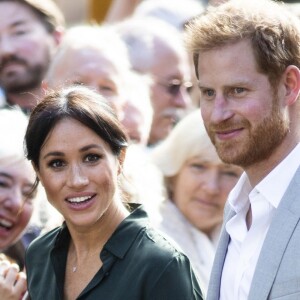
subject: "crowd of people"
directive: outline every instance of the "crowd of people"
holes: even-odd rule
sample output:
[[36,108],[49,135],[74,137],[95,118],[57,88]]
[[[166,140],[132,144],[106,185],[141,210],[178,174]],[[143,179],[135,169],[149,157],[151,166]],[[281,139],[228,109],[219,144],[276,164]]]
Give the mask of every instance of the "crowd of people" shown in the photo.
[[0,300],[102,299],[239,300],[300,299],[299,277],[300,273],[299,227],[300,133],[299,113],[300,73],[300,18],[289,5],[271,0],[225,0],[218,1],[182,0],[113,0],[103,23],[67,25],[61,10],[53,0],[2,0],[0,6]]

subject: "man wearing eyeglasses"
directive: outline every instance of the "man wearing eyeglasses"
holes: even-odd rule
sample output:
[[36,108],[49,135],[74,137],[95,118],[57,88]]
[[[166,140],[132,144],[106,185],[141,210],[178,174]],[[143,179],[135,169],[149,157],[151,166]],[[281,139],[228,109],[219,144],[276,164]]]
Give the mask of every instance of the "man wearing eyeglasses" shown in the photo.
[[157,20],[138,20],[130,19],[119,24],[117,28],[118,31],[128,46],[131,63],[135,70],[144,74],[148,74],[152,77],[151,100],[154,114],[153,115],[152,126],[149,141],[149,146],[153,146],[165,138],[170,132],[174,126],[188,110],[191,106],[191,98],[189,94],[192,87],[191,78],[191,70],[187,54],[182,42],[180,34],[169,25]]

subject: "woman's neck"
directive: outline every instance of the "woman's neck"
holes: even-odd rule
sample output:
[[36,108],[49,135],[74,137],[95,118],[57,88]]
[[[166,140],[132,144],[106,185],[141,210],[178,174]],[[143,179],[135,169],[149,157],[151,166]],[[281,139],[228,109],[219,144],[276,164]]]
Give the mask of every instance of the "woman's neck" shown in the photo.
[[71,244],[73,244],[75,253],[78,258],[85,254],[89,255],[91,253],[100,252],[108,240],[119,225],[129,214],[129,213],[123,205],[124,204],[120,204],[112,209],[108,209],[99,219],[96,223],[91,226],[82,228],[83,227],[69,225],[67,221],[68,228],[70,232],[71,238]]

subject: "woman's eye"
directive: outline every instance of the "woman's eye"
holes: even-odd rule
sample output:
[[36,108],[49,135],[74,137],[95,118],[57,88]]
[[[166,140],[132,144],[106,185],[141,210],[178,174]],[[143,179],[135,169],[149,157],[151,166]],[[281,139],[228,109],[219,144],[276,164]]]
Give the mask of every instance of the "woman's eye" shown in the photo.
[[0,188],[7,188],[8,187],[8,183],[4,181],[0,180]]
[[232,171],[223,171],[222,174],[226,176],[238,178],[239,176],[236,172]]
[[53,160],[49,162],[48,165],[52,168],[56,169],[61,168],[65,165],[63,161],[61,160]]
[[206,167],[202,164],[198,164],[194,163],[196,164],[191,164],[191,167],[198,170],[204,170],[205,168]]
[[100,158],[101,157],[97,154],[89,154],[85,157],[85,161],[90,162],[97,162]]
[[26,201],[28,200],[28,201],[32,200],[36,197],[37,191],[38,190],[33,191],[33,186],[31,187],[25,188],[22,193]]

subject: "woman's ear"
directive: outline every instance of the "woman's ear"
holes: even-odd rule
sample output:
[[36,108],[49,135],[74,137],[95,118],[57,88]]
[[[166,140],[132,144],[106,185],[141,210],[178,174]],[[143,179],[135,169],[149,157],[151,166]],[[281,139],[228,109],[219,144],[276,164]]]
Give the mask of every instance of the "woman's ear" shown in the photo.
[[36,176],[40,183],[43,185],[43,182],[41,181],[39,171],[37,167],[34,163],[34,162],[31,161],[32,166],[36,174]]
[[120,153],[118,157],[119,164],[118,171],[118,175],[122,172],[123,166],[124,161],[126,156],[126,150],[127,149],[123,148]]
[[285,104],[289,106],[295,103],[297,100],[299,96],[300,88],[300,71],[297,67],[293,65],[289,65],[286,69],[284,75],[285,96]]

